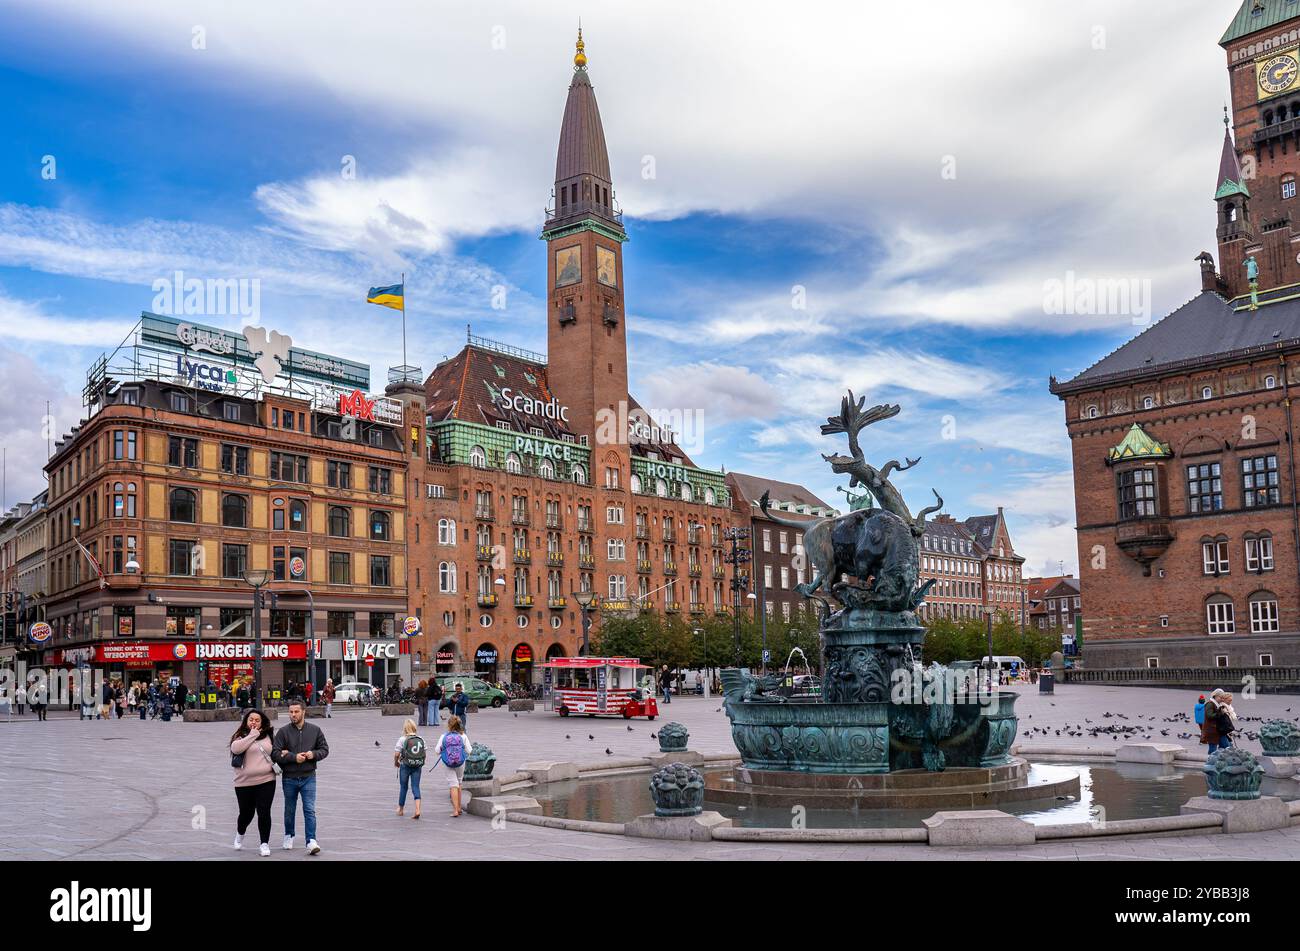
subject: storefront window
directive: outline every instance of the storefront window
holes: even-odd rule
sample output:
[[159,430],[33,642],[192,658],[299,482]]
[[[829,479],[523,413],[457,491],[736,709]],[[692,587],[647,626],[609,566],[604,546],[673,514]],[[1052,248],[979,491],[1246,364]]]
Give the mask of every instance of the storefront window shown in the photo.
[[198,629],[199,615],[199,608],[193,607],[168,606],[165,621],[165,633],[169,636],[195,637]]
[[486,643],[479,646],[475,653],[474,662],[474,672],[481,680],[496,681],[497,677],[498,652],[495,646]]
[[383,613],[371,612],[370,617],[370,637],[375,638],[390,638],[394,636],[395,626],[395,613]]
[[115,619],[115,630],[118,637],[133,638],[135,631],[135,611],[134,606],[117,606],[114,611]]
[[271,610],[270,615],[270,636],[279,638],[292,637],[306,637],[308,612],[299,610]]
[[329,637],[349,638],[353,636],[355,628],[355,614],[351,612],[330,611],[327,616],[327,632]]
[[223,608],[220,611],[220,637],[242,637],[251,635],[251,610]]

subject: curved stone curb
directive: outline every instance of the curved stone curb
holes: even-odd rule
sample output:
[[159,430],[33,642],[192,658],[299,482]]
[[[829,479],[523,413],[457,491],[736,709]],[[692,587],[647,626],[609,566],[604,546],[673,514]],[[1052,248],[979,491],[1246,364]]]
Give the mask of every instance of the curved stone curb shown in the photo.
[[1215,815],[1175,815],[1142,819],[1114,820],[1103,823],[1084,822],[1035,827],[1035,837],[1038,841],[1126,835],[1146,835],[1202,829],[1218,831],[1222,826],[1222,817]]
[[916,843],[925,844],[928,840],[928,832],[924,829],[767,829],[740,827],[716,829],[711,837],[716,840],[759,842],[790,842],[795,843],[818,842],[856,843]]
[[624,824],[562,818],[537,815],[515,812],[511,812],[506,815],[507,820],[531,825],[586,833],[622,835],[625,831]]

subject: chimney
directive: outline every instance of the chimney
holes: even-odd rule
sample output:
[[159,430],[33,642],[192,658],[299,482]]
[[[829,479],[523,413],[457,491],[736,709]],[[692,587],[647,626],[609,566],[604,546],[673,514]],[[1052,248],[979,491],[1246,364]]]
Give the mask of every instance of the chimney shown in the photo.
[[1219,283],[1215,268],[1214,258],[1206,251],[1202,251],[1195,260],[1199,262],[1202,286],[1202,291],[1216,291]]

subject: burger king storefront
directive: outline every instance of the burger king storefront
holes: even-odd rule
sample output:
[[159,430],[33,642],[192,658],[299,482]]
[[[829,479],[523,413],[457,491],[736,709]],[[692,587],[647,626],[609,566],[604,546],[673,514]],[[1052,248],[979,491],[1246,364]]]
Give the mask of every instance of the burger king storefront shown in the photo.
[[[215,641],[139,641],[102,643],[94,647],[94,664],[103,668],[107,677],[128,682],[178,677],[189,687],[196,687],[210,679],[217,686],[227,685],[237,679],[253,677],[254,644],[250,641]],[[262,683],[269,692],[286,685],[290,680],[301,681],[306,675],[307,643],[303,641],[264,641],[262,647]],[[204,665],[203,678],[199,673],[199,663]]]

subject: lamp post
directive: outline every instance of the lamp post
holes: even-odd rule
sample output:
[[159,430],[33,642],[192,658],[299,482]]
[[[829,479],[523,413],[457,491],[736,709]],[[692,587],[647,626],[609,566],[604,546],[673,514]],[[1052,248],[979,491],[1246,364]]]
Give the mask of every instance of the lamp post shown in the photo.
[[984,609],[986,617],[986,651],[985,666],[988,672],[986,676],[990,693],[992,690],[992,669],[993,665],[992,644],[992,629],[993,619],[996,609],[992,604],[987,604]]
[[253,625],[254,645],[253,672],[254,680],[252,702],[254,707],[261,708],[262,670],[261,611],[263,598],[261,589],[270,581],[270,571],[264,569],[247,569],[243,575],[243,579],[253,590]]
[[752,551],[748,548],[742,548],[739,543],[751,536],[750,528],[742,526],[734,526],[726,529],[723,536],[731,543],[731,551],[724,556],[726,562],[733,565],[733,577],[731,583],[733,594],[733,615],[734,667],[740,668],[741,662],[740,625],[741,595],[748,587],[748,579],[740,574],[741,565],[748,563],[752,560]]
[[571,593],[575,601],[580,606],[582,618],[582,653],[584,657],[589,654],[590,607],[595,599],[595,591],[579,591]]

